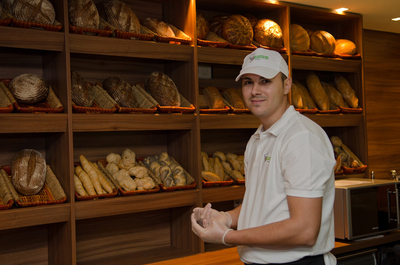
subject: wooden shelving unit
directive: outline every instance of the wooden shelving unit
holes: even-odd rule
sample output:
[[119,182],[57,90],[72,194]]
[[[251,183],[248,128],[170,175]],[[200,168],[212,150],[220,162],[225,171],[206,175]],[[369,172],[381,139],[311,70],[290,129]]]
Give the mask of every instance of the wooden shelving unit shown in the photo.
[[[193,114],[80,114],[72,112],[70,69],[77,70],[88,82],[99,82],[112,75],[119,75],[130,83],[143,82],[152,71],[163,71],[173,79],[181,93],[197,107],[198,102],[199,88],[213,83],[230,87],[240,87],[234,80],[246,55],[252,51],[224,48],[199,47],[195,41],[190,45],[184,45],[73,34],[68,31],[68,0],[59,1],[51,0],[57,12],[57,19],[63,26],[61,33],[4,26],[0,27],[0,66],[1,78],[11,78],[23,73],[37,73],[48,80],[64,107],[63,113],[47,114],[34,114],[12,113],[0,114],[0,164],[9,164],[13,155],[21,149],[32,148],[42,152],[59,180],[68,197],[66,203],[0,211],[0,250],[0,259],[7,264],[108,264],[144,264],[177,258],[203,252],[210,249],[191,232],[190,217],[193,208],[209,202],[233,205],[233,201],[243,199],[244,185],[203,188],[201,180],[200,151],[213,152],[217,151],[243,153],[248,139],[259,125],[258,119],[250,114],[201,114],[198,107]],[[196,189],[84,201],[75,200],[73,180],[73,166],[81,153],[94,162],[112,152],[121,152],[126,148],[131,148],[139,158],[167,151],[196,179]],[[290,21],[316,28],[320,26],[340,38],[353,39],[362,55],[361,15],[337,15],[321,9],[285,4],[272,4],[261,1],[185,0],[168,1],[160,0],[126,0],[139,18],[154,17],[172,23],[195,39],[196,11],[209,17],[220,14],[250,13],[257,16],[269,18],[279,23],[284,33],[284,43],[289,43]],[[287,50],[283,57],[288,61],[293,77],[303,79],[306,71],[313,70],[326,75],[336,72],[344,73],[351,81],[364,108],[363,61],[291,55],[289,46]],[[365,126],[365,111],[360,114],[304,114],[326,129],[328,135],[339,135],[367,165]],[[213,72],[211,80],[198,79],[198,63],[210,66]],[[298,16],[303,10],[308,16]],[[22,254],[30,247],[29,255]]]

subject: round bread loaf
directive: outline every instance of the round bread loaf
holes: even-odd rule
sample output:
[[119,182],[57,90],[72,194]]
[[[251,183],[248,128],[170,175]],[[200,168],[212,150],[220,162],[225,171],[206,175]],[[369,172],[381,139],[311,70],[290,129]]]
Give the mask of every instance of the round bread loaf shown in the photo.
[[92,107],[94,100],[95,97],[93,89],[90,86],[84,79],[84,78],[75,71],[71,69],[71,96],[72,100],[76,105],[86,107]]
[[72,25],[79,27],[95,29],[99,28],[100,19],[98,11],[96,6],[92,0],[69,0],[68,3],[69,18]]
[[23,149],[14,155],[11,165],[11,179],[16,191],[23,195],[28,195],[26,196],[34,195],[40,192],[45,182],[46,176],[46,162],[44,158],[41,153],[35,150],[31,149]]
[[332,54],[335,50],[336,39],[328,32],[320,30],[317,31],[313,32],[311,36],[310,37],[310,49],[318,53],[327,54]]
[[209,23],[206,19],[203,14],[199,13],[198,13],[196,17],[196,26],[197,38],[200,39],[204,39],[206,38],[209,31]]
[[14,0],[1,0],[0,3],[1,6],[3,10],[2,11],[2,12],[7,13],[12,15],[12,7],[14,3]]
[[337,39],[336,42],[335,48],[335,52],[339,54],[353,55],[356,54],[357,50],[356,49],[356,45],[351,41],[347,39]]
[[253,28],[254,28],[254,27],[258,21],[259,19],[253,15],[248,13],[244,14],[244,15],[249,21]]
[[126,81],[119,77],[115,76],[113,76],[106,78],[102,83],[103,87],[110,95],[121,107],[130,108],[139,108],[139,106],[134,95],[132,93],[132,89],[131,87]]
[[157,34],[163,37],[176,37],[174,32],[172,28],[166,23],[160,20],[153,18],[145,18],[142,23],[144,27],[145,26],[146,27]]
[[240,45],[247,46],[251,45],[253,38],[253,29],[249,20],[245,17],[241,15],[235,14],[237,15],[232,15],[226,19],[223,25],[222,32],[224,40],[225,39],[230,43],[236,45]]
[[34,104],[43,100],[46,98],[49,92],[49,86],[44,78],[36,74],[27,73],[29,74],[22,74],[12,79],[9,85],[9,89],[18,103],[25,104]]
[[215,33],[216,34],[220,37],[223,38],[223,32],[222,34],[223,25],[226,19],[228,19],[228,16],[223,14],[221,14],[211,18],[210,22],[209,20],[209,25],[210,31]]
[[140,33],[140,26],[139,21],[136,15],[130,7],[121,1],[115,0],[109,1],[104,1],[98,4],[98,10],[101,17],[103,17],[106,21],[119,30],[127,32]]
[[55,11],[53,6],[49,0],[14,0],[13,9],[13,13],[14,17],[18,20],[30,22],[35,23],[48,24],[53,25],[55,21]]
[[146,79],[145,84],[146,90],[150,91],[151,94],[158,103],[163,106],[174,106],[181,107],[181,101],[179,92],[175,84],[172,79],[165,74],[161,72],[152,72]]
[[304,52],[309,50],[310,46],[310,38],[307,32],[304,28],[297,24],[293,24],[291,25],[290,34],[290,46],[293,51],[300,51]]
[[275,22],[269,19],[260,19],[254,27],[254,40],[265,46],[273,48],[280,48],[283,46],[282,35],[282,31],[279,25]]

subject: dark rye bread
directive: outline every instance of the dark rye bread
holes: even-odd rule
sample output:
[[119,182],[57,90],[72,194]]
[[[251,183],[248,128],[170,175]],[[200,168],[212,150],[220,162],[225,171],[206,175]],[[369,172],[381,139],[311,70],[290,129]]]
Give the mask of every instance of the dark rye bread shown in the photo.
[[103,87],[109,94],[121,107],[130,108],[138,108],[140,107],[137,101],[132,92],[132,88],[131,87],[126,81],[119,77],[116,76],[112,76],[107,78],[102,82]]
[[9,89],[12,94],[18,103],[23,104],[34,104],[43,100],[46,98],[49,92],[49,86],[44,78],[36,74],[26,73],[28,74],[22,74],[12,79],[9,85]]
[[222,28],[225,20],[228,19],[228,16],[223,14],[219,14],[211,18],[209,22],[209,29],[210,31],[215,33],[216,34],[223,39]]
[[71,87],[72,85],[71,93],[71,97],[73,102],[78,106],[88,107],[92,107],[94,101],[95,95],[93,90],[90,86],[84,79],[84,78],[75,71],[71,69]]
[[98,11],[96,6],[92,0],[69,0],[68,3],[69,18],[72,25],[78,27],[97,29],[99,28],[100,19]]
[[46,162],[44,158],[41,153],[35,150],[31,149],[23,149],[14,155],[11,164],[11,177],[12,183],[16,190],[18,192],[23,195],[27,195],[28,196],[38,194],[42,188],[45,182],[46,174]]
[[146,89],[160,105],[165,106],[174,106],[181,107],[181,101],[178,89],[172,79],[165,74],[161,72],[153,72],[146,78],[145,85]]
[[241,15],[237,14],[236,15],[232,15],[225,20],[223,24],[222,32],[223,38],[227,40],[230,43],[236,45],[248,46],[251,45],[253,38],[253,29],[251,24],[247,18]]
[[14,17],[18,20],[30,22],[34,23],[47,24],[53,25],[55,21],[55,12],[54,8],[52,4],[49,0],[15,0],[13,6],[12,13]]
[[140,26],[139,21],[136,15],[132,9],[122,1],[114,0],[110,0],[108,1],[104,1],[97,4],[98,11],[100,16],[107,21],[111,25],[119,30],[126,32],[140,33]]

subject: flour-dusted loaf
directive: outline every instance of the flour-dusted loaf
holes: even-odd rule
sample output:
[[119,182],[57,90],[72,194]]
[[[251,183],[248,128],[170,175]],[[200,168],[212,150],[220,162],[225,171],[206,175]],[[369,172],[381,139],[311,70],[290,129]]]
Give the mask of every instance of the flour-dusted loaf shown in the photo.
[[41,153],[33,149],[23,149],[14,155],[11,164],[11,179],[16,191],[23,195],[28,195],[26,196],[34,195],[40,192],[44,185],[46,177],[46,162],[44,158]]
[[142,22],[143,26],[147,27],[149,29],[154,32],[158,35],[164,37],[176,37],[174,32],[172,28],[166,23],[162,21],[155,18],[145,18]]
[[48,24],[53,25],[55,21],[55,12],[54,8],[52,4],[49,0],[14,0],[13,8],[13,12],[14,17],[18,20],[30,22],[35,23]]
[[111,0],[109,1],[105,1],[101,2],[97,5],[100,16],[104,18],[111,25],[119,30],[127,32],[140,33],[140,24],[138,19],[136,15],[132,9],[128,5],[121,1],[115,0]]
[[103,87],[110,95],[121,107],[130,108],[138,108],[139,106],[132,92],[131,86],[123,79],[117,76],[113,76],[106,78],[102,83]]
[[251,45],[253,38],[253,29],[251,24],[247,18],[239,14],[235,14],[230,16],[224,21],[222,31],[223,38],[227,40],[230,44],[239,45],[247,46]]
[[259,43],[265,46],[275,48],[281,48],[283,45],[282,35],[282,31],[279,25],[275,22],[269,19],[260,19],[254,27],[254,39]]
[[98,29],[99,27],[100,19],[99,14],[97,8],[95,4],[92,0],[68,0],[68,7],[69,17],[71,24],[77,27],[89,28],[94,29]]
[[71,70],[71,96],[72,100],[76,105],[86,107],[91,107],[93,104],[95,96],[95,92],[79,73],[73,70]]
[[221,94],[218,88],[211,86],[207,86],[209,87],[204,88],[203,93],[205,100],[210,110],[211,109],[223,109],[225,106],[222,95]]
[[28,73],[26,74],[22,74],[16,77],[11,81],[9,85],[9,89],[18,103],[23,104],[34,104],[43,100],[46,98],[49,92],[49,86],[45,79],[41,76],[36,74]]
[[150,92],[153,97],[160,105],[165,106],[174,106],[181,107],[181,101],[178,89],[172,79],[165,74],[161,72],[152,72],[146,79],[145,84],[146,90]]

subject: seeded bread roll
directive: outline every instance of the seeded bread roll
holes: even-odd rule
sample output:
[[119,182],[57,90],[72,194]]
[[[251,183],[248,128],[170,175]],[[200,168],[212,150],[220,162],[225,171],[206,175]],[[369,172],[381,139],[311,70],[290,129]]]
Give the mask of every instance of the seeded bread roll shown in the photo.
[[49,0],[15,0],[12,8],[14,17],[18,20],[30,22],[35,23],[48,24],[53,25],[55,21],[55,12],[54,8],[52,4]]
[[69,0],[68,5],[69,17],[72,25],[79,27],[95,29],[99,28],[100,19],[98,11],[96,6],[92,0]]
[[42,189],[45,182],[46,174],[46,163],[44,158],[41,153],[35,150],[31,149],[23,149],[16,154],[13,158],[11,164],[11,179],[13,184],[15,188],[20,194],[29,196],[37,194]]
[[22,74],[16,77],[11,81],[9,85],[9,89],[17,101],[18,103],[27,104],[34,104],[43,100],[46,98],[49,92],[49,86],[44,78],[38,75],[29,73],[30,74]]
[[210,109],[222,109],[226,106],[225,105],[223,101],[223,98],[218,88],[210,86],[205,88],[204,87],[203,94],[209,108]]
[[127,32],[140,33],[140,26],[139,21],[136,15],[132,9],[122,1],[115,0],[106,1],[100,2],[97,6],[100,16],[106,20],[111,25],[119,30]]
[[178,89],[172,79],[165,74],[161,72],[152,72],[146,79],[145,83],[146,90],[148,90],[156,101],[163,106],[174,106],[181,107],[181,100]]

